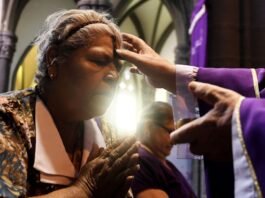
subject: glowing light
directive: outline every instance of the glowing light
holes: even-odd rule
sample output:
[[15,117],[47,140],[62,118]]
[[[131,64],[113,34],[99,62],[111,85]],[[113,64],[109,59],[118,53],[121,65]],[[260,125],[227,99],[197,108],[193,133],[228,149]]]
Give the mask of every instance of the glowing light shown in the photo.
[[167,91],[163,89],[156,89],[155,96],[155,101],[160,101],[167,102],[168,100]]
[[123,82],[122,81],[119,85],[119,86],[121,89],[125,89],[126,88],[126,84]]
[[134,89],[133,85],[129,85],[128,88],[128,89],[130,92],[134,90]]
[[124,75],[124,79],[126,80],[130,80],[130,75],[131,75],[129,70],[125,70]]
[[126,91],[122,91],[120,90],[119,94],[116,96],[112,104],[107,113],[107,116],[111,123],[113,123],[118,130],[119,135],[121,136],[125,136],[136,133],[135,132],[137,119],[137,106],[135,96],[130,92]]

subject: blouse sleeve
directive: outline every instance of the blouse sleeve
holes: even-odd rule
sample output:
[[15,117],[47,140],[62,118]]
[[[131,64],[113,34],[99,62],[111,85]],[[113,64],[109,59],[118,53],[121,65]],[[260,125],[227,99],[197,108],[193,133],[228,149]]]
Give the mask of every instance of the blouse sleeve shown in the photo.
[[17,130],[13,127],[7,114],[0,111],[0,197],[18,197],[25,196],[26,194],[27,169],[27,164],[26,160],[27,156],[27,153],[21,138],[18,134],[14,133]]

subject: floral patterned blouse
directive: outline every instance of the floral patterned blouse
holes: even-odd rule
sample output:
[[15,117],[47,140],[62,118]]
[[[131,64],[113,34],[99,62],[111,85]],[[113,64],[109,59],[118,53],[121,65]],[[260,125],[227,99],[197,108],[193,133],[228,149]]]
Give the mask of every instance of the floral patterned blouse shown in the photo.
[[[36,96],[37,96],[35,89],[26,89],[19,91],[14,91],[0,94],[0,197],[24,197],[45,194],[60,188],[65,187],[60,185],[48,184],[40,182],[40,173],[33,168],[35,148],[35,124],[34,120]],[[103,136],[106,142],[106,145],[110,145],[118,137],[109,130],[103,130]],[[80,149],[75,152],[80,153]],[[101,127],[106,129],[106,126]]]

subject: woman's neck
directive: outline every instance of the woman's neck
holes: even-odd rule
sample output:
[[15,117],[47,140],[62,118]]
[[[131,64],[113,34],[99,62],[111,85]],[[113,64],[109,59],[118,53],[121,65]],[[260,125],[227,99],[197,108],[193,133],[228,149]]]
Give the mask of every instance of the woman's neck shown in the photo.
[[63,106],[63,102],[60,102],[61,98],[59,92],[53,89],[55,88],[46,84],[40,92],[39,90],[39,96],[45,105],[53,119],[53,120],[62,140],[66,149],[71,147],[78,137],[82,127],[83,127],[83,121],[74,119],[74,116],[69,112],[67,112],[67,107]]
[[144,149],[159,159],[162,163],[166,162],[166,161],[165,157],[163,157],[159,155],[151,149],[153,147],[149,146],[147,145],[149,144],[141,144]]
[[70,112],[67,112],[67,108],[64,104],[63,100],[65,100],[61,95],[59,90],[57,90],[55,86],[50,82],[46,82],[48,83],[43,83],[43,86],[39,88],[38,94],[41,99],[45,105],[52,117],[53,117],[54,121],[65,122],[69,122],[71,119]]
[[58,130],[61,138],[65,147],[66,151],[69,153],[73,153],[75,150],[76,145],[80,138],[83,133],[83,122],[80,122],[76,123],[64,123],[56,124]]

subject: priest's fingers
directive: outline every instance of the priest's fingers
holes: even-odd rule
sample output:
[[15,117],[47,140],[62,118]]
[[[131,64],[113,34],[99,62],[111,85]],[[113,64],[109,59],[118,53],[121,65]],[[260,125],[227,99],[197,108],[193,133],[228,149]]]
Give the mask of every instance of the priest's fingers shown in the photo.
[[189,143],[195,141],[198,137],[202,131],[200,129],[204,126],[200,125],[204,122],[201,121],[205,118],[202,117],[197,119],[196,119],[182,126],[170,134],[170,137],[173,144],[182,143]]
[[228,98],[229,97],[236,95],[241,96],[235,92],[231,90],[227,89],[217,86],[205,83],[197,82],[194,81],[189,84],[190,91],[191,90],[197,98],[201,99],[209,104],[213,105],[220,101],[221,101]]
[[126,49],[133,52],[138,53],[137,49],[135,48],[134,47],[132,44],[125,41],[122,42],[123,48],[124,49]]
[[118,54],[120,58],[130,62],[138,66],[140,65],[140,66],[147,61],[146,60],[143,56],[138,56],[140,55],[136,53],[128,50],[122,49],[116,49],[116,53]]
[[156,52],[141,39],[138,37],[131,34],[126,33],[122,33],[122,36],[123,40],[129,43],[139,52],[144,52],[142,53],[149,52],[155,53]]

